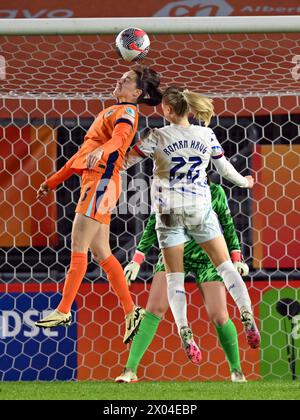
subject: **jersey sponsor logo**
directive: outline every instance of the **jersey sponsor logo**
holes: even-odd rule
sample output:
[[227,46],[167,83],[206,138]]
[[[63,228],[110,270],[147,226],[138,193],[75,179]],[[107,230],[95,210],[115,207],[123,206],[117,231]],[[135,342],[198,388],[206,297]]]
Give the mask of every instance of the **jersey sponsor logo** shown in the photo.
[[110,116],[117,110],[115,109],[111,109],[113,110],[109,110],[105,115],[105,117],[109,117]]
[[134,118],[135,118],[135,110],[131,109],[133,108],[128,107],[125,109],[125,113],[129,115]]

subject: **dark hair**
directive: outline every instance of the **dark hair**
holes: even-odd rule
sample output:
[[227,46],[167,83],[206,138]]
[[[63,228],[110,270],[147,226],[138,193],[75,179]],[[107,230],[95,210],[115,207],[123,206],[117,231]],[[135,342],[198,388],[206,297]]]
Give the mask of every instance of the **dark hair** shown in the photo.
[[139,97],[137,101],[139,103],[143,103],[151,106],[155,106],[160,104],[162,100],[162,94],[159,89],[160,81],[160,75],[154,70],[148,67],[144,66],[136,66],[133,70],[136,74],[137,78],[136,82],[137,88],[142,90],[142,94]]

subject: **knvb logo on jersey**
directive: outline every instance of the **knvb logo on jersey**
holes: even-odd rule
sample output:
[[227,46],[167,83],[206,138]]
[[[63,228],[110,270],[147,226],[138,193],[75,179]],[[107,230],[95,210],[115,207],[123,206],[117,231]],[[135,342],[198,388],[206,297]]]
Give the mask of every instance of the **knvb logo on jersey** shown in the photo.
[[158,11],[154,16],[171,16],[175,17],[192,16],[226,16],[231,15],[234,9],[231,6],[226,0],[183,0],[179,1],[171,2]]

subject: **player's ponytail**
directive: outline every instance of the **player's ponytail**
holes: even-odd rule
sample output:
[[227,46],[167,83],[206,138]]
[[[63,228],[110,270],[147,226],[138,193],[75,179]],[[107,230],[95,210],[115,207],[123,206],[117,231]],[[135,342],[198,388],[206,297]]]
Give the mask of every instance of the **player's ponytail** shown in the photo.
[[185,89],[182,93],[189,106],[190,110],[197,119],[203,121],[206,127],[208,126],[214,113],[213,101],[209,98],[194,92],[188,91],[190,90]]
[[214,113],[213,101],[209,98],[197,93],[188,90],[183,88],[177,87],[170,87],[166,89],[163,95],[163,101],[167,104],[171,106],[177,116],[182,117],[190,112],[199,120],[203,121],[206,127],[208,126]]
[[155,106],[160,104],[162,99],[162,94],[159,89],[160,81],[160,75],[154,70],[148,67],[140,66],[134,69],[137,76],[137,87],[142,90],[142,93],[138,99],[137,103],[143,103],[151,106]]

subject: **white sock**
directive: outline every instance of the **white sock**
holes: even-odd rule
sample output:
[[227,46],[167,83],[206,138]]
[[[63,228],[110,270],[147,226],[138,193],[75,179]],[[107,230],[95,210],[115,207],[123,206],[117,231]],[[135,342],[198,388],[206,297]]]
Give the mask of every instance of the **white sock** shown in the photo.
[[167,287],[168,299],[171,310],[179,332],[180,332],[181,327],[188,325],[187,316],[187,306],[185,290],[184,285],[184,280],[185,276],[184,273],[176,272],[178,273],[170,273],[166,274],[167,280]]
[[235,302],[239,309],[240,313],[247,311],[252,313],[251,302],[247,288],[241,276],[235,268],[231,261],[226,261],[218,266],[216,269],[218,273],[222,278],[224,282],[225,286]]

